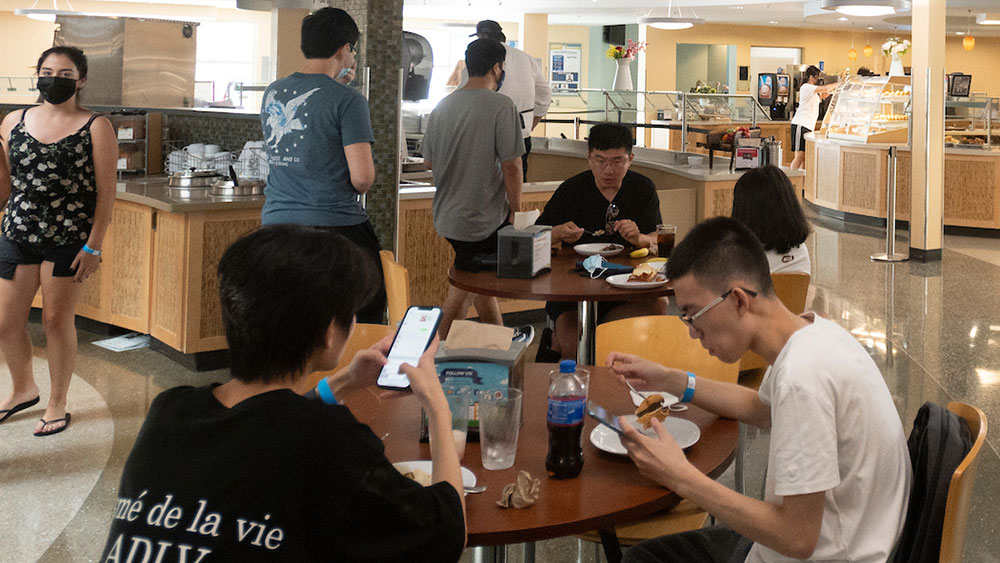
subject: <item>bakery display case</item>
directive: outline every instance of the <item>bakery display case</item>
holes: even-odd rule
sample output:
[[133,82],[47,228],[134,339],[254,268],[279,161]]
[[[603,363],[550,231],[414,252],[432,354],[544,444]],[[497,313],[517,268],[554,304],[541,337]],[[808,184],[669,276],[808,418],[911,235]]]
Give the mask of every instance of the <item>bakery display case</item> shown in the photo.
[[734,122],[749,122],[755,124],[759,121],[770,121],[770,114],[757,101],[752,95],[717,94],[685,93],[682,99],[685,107],[684,117],[691,124],[717,121]]
[[905,76],[881,77],[870,77],[852,76],[836,91],[824,122],[823,128],[829,138],[867,143],[907,143],[910,108],[910,78]]
[[991,148],[998,140],[992,130],[994,121],[992,114],[998,110],[998,99],[989,97],[986,93],[973,93],[966,97],[945,97],[945,147],[976,148]]

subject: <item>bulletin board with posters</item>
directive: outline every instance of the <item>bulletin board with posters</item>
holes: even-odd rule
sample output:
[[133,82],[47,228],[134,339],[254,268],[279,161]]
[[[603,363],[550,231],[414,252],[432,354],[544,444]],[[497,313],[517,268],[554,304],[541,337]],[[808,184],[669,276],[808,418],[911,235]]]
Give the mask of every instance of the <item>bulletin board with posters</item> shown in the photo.
[[580,88],[582,61],[582,44],[550,43],[550,59],[549,63],[550,73],[550,82],[552,90],[576,90]]

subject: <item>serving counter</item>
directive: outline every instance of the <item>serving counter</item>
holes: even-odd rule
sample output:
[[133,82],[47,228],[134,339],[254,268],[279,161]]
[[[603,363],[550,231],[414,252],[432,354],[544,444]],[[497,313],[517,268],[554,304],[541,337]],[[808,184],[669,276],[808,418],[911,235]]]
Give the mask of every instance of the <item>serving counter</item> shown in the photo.
[[[806,156],[805,199],[823,209],[841,214],[851,214],[863,217],[886,219],[886,188],[888,176],[888,145],[836,140],[810,134],[806,138]],[[945,148],[944,225],[949,226],[1000,229],[1000,150],[973,148]],[[911,173],[911,155],[909,149],[900,149],[897,156],[896,201],[896,218],[907,221],[910,215]]]

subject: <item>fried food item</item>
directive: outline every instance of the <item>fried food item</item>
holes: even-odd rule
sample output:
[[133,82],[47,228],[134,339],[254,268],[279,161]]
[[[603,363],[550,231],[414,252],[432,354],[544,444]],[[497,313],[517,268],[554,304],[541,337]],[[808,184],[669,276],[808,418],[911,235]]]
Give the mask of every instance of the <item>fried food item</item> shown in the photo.
[[430,486],[432,483],[432,476],[428,473],[420,469],[412,469],[404,473],[403,476],[412,480],[423,486]]
[[612,243],[601,249],[601,251],[604,251],[609,252],[619,250],[619,245],[615,244]]
[[666,419],[669,415],[669,409],[663,406],[664,398],[661,394],[651,394],[643,400],[641,404],[636,408],[635,413],[639,422],[647,429],[651,427],[652,422],[654,419],[662,421]]
[[647,263],[642,263],[635,268],[627,281],[649,282],[655,280],[658,273],[656,269]]

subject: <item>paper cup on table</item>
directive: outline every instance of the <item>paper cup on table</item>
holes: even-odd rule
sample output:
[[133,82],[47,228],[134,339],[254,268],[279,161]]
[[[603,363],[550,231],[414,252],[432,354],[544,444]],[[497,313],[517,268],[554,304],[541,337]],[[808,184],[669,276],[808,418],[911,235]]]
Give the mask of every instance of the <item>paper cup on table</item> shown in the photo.
[[514,465],[520,421],[522,393],[519,389],[500,388],[482,391],[479,395],[480,445],[483,468],[490,470],[500,470],[510,468]]

